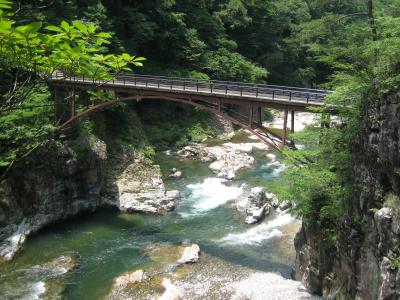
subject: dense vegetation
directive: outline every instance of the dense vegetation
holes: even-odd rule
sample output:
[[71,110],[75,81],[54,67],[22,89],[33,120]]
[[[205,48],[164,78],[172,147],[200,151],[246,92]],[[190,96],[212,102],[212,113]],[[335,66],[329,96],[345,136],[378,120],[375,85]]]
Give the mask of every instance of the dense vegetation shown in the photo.
[[[51,136],[51,95],[45,82],[53,70],[60,69],[67,73],[85,74],[92,77],[105,76],[108,70],[122,71],[132,64],[139,65],[141,60],[131,55],[136,54],[147,58],[143,68],[134,68],[135,72],[181,76],[328,88],[336,90],[328,100],[338,109],[338,119],[330,123],[327,114],[321,114],[322,122],[331,124],[324,128],[312,128],[296,137],[308,146],[302,151],[287,151],[288,162],[296,166],[288,171],[288,188],[280,192],[295,202],[295,211],[307,222],[323,226],[328,240],[334,240],[335,223],[345,209],[351,190],[352,174],[349,162],[351,142],[363,126],[364,108],[382,94],[398,88],[400,59],[400,1],[396,0],[286,0],[198,0],[151,0],[145,1],[123,0],[72,0],[67,2],[59,0],[22,1],[17,5],[5,0],[0,0],[0,78],[2,82],[0,106],[0,167],[7,168]],[[183,118],[178,130],[173,126],[164,126],[164,131],[156,126],[148,126],[147,131],[153,138],[152,143],[162,147],[169,146],[177,141],[181,144],[192,138],[198,138],[210,132],[201,114],[196,112],[196,118]],[[190,115],[194,111],[187,108],[166,107],[151,116],[142,111],[142,117],[151,122],[170,114]],[[113,96],[93,93],[88,97],[96,102]],[[30,110],[9,110],[31,106]],[[105,55],[111,53],[126,53],[121,55]]]

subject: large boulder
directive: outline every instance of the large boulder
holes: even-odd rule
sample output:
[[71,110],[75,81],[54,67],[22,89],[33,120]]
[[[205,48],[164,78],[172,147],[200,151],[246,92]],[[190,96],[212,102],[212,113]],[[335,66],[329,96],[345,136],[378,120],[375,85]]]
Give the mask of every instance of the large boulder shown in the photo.
[[145,276],[144,271],[140,269],[136,271],[127,273],[120,276],[115,279],[114,282],[113,287],[118,287],[125,286],[131,284],[135,284],[140,283],[144,280]]
[[267,200],[265,193],[262,187],[256,187],[251,189],[251,191],[247,199],[246,209],[245,211],[247,216],[245,220],[245,224],[252,224],[256,223],[262,219],[266,214],[269,214],[271,208],[271,204]]
[[199,259],[200,252],[200,248],[197,244],[193,244],[190,246],[185,247],[183,253],[181,257],[177,262],[179,264],[194,263],[198,261]]

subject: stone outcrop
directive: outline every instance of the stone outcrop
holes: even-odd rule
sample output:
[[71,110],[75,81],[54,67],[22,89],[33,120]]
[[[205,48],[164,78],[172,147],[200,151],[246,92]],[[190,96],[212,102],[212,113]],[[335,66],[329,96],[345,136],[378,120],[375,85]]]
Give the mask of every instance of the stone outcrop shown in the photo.
[[245,224],[253,224],[258,222],[266,215],[270,214],[271,205],[267,201],[266,195],[262,187],[256,187],[251,189],[251,191],[247,199],[246,209],[245,211],[247,216],[245,220]]
[[199,260],[200,251],[200,247],[196,244],[192,244],[192,245],[185,247],[181,257],[177,262],[179,264],[195,263],[196,262]]
[[178,156],[186,158],[200,158],[201,161],[210,163],[209,168],[215,173],[217,177],[231,180],[235,178],[237,171],[251,167],[254,163],[254,158],[250,155],[255,149],[262,150],[268,150],[268,146],[262,143],[241,143],[237,144],[233,143],[226,143],[220,146],[207,147],[200,144],[191,144],[183,148],[177,152]]
[[113,284],[113,288],[117,288],[119,287],[128,285],[141,283],[145,278],[145,274],[143,270],[140,269],[140,270],[135,271],[124,274],[120,276],[115,279]]
[[[100,140],[96,140],[90,144],[87,140],[78,139],[73,143],[64,143],[56,142],[48,143],[37,155],[36,159],[40,162],[40,166],[33,165],[23,171],[15,170],[10,178],[0,183],[0,259],[10,260],[25,241],[26,236],[54,222],[66,219],[81,213],[94,211],[101,203],[100,193],[104,184],[105,168],[105,162],[107,158],[106,144]],[[82,161],[72,153],[72,146],[87,152],[86,159]]]
[[337,227],[337,240],[334,248],[326,247],[326,243],[321,237],[321,228],[315,228],[303,225],[295,240],[295,246],[297,253],[296,263],[297,275],[311,292],[322,294],[325,299],[338,299],[389,300],[400,299],[400,146],[400,93],[395,93],[390,95],[382,96],[378,99],[369,99],[370,103],[365,114],[368,118],[365,126],[352,146],[355,184],[355,188],[348,214],[342,216]]

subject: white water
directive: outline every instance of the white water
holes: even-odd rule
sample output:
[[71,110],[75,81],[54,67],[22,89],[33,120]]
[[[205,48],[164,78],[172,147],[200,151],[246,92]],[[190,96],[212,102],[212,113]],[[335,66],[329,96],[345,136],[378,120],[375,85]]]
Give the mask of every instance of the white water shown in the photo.
[[225,244],[236,244],[234,245],[245,244],[254,245],[259,244],[264,241],[274,237],[279,237],[284,235],[279,229],[281,227],[288,224],[293,223],[294,219],[291,215],[285,212],[281,212],[273,220],[256,225],[251,227],[247,230],[243,232],[239,233],[231,233],[222,238],[220,241]]
[[226,179],[218,178],[210,177],[212,178],[206,178],[202,183],[191,184],[187,186],[190,190],[191,194],[186,201],[190,203],[190,212],[181,212],[180,214],[184,217],[188,217],[201,214],[205,212],[216,208],[228,202],[229,201],[237,199],[243,192],[243,186],[240,187],[236,186],[230,186],[226,185],[227,181]]

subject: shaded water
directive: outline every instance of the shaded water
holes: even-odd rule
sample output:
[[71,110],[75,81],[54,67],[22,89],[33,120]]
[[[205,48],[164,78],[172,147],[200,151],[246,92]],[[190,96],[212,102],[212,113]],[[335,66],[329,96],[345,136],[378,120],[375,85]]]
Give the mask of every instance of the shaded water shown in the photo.
[[52,226],[29,238],[24,249],[13,262],[2,266],[0,273],[0,298],[11,298],[20,299],[24,294],[28,300],[35,297],[27,294],[28,284],[37,284],[37,294],[40,294],[40,282],[22,282],[27,279],[18,278],[16,270],[25,269],[50,260],[62,254],[74,252],[78,257],[78,267],[69,278],[65,293],[68,299],[98,299],[104,297],[110,289],[113,279],[124,272],[147,267],[149,262],[149,257],[143,254],[143,248],[156,243],[166,243],[177,245],[186,240],[198,243],[204,252],[233,264],[264,271],[276,271],[288,276],[293,255],[292,243],[293,233],[298,227],[291,216],[285,213],[274,213],[259,225],[249,226],[244,224],[244,218],[233,205],[234,200],[245,198],[251,187],[257,185],[268,186],[274,183],[274,178],[279,177],[280,164],[268,162],[265,158],[265,152],[257,152],[255,168],[241,172],[236,180],[229,182],[213,177],[206,164],[191,160],[181,160],[165,154],[159,154],[158,159],[164,175],[168,175],[172,166],[182,170],[183,176],[178,179],[166,179],[167,188],[180,190],[182,195],[181,203],[176,211],[163,216],[128,214],[110,211],[102,211]]

